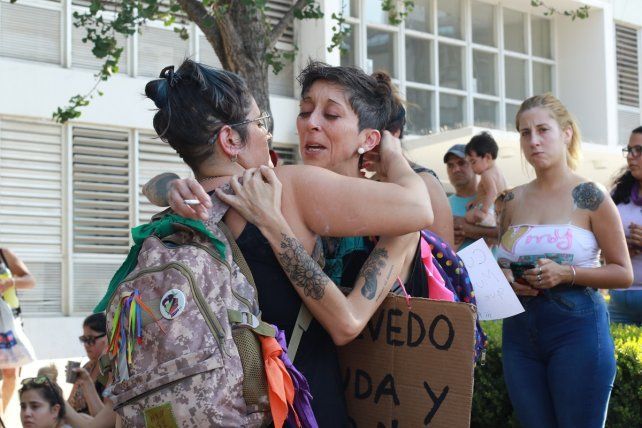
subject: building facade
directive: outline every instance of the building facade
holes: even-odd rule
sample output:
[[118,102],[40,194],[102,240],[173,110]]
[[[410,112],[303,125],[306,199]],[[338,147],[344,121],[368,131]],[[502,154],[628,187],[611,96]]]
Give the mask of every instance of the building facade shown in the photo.
[[[46,357],[64,356],[77,347],[48,344],[51,338],[39,331],[41,323],[72,332],[80,328],[77,318],[90,312],[129,249],[129,229],[147,220],[154,211],[139,192],[146,179],[165,170],[187,175],[187,169],[167,145],[156,139],[151,126],[154,105],[143,97],[144,85],[168,64],[178,65],[186,56],[213,65],[219,64],[213,50],[195,25],[189,28],[190,38],[183,41],[172,28],[153,22],[122,42],[126,48],[117,75],[101,87],[106,95],[95,98],[80,118],[62,126],[50,120],[52,112],[75,94],[85,92],[95,84],[94,73],[101,64],[82,41],[83,31],[73,26],[73,12],[87,10],[87,0],[0,0],[0,243],[15,250],[24,259],[38,281],[37,288],[20,293],[27,326]],[[412,157],[443,173],[440,154],[452,143],[464,141],[481,128],[490,130],[500,139],[503,164],[513,185],[528,179],[524,171],[514,167],[519,153],[513,121],[520,102],[530,95],[550,91],[559,96],[580,121],[585,143],[585,174],[598,174],[600,181],[624,162],[618,152],[632,128],[641,124],[639,60],[642,4],[635,0],[591,1],[550,0],[546,3],[561,10],[590,5],[589,19],[572,21],[565,16],[544,16],[544,9],[530,7],[530,0],[415,0],[415,8],[402,23],[392,25],[381,9],[381,0],[321,0],[325,18],[315,21],[297,22],[278,43],[281,50],[298,49],[295,61],[277,76],[270,76],[271,104],[276,123],[274,145],[289,161],[297,161],[295,118],[298,108],[296,75],[311,57],[334,64],[359,66],[369,71],[388,70],[408,102],[408,147]],[[332,36],[332,14],[343,11],[350,33],[342,52],[326,50]],[[290,0],[270,0],[268,13],[277,16],[287,10]]]

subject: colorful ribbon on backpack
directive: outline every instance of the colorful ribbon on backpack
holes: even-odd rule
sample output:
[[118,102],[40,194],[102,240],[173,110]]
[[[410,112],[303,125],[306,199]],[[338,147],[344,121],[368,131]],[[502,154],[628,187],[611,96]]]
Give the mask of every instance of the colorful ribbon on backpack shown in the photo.
[[286,344],[284,332],[273,326],[276,332],[276,337],[258,336],[261,342],[269,391],[269,399],[274,425],[278,428],[282,427],[286,420],[289,426],[305,428],[319,428],[312,410],[311,403],[312,398],[307,381],[303,375],[297,370],[289,359],[286,352]]
[[222,258],[225,259],[225,244],[215,237],[209,229],[201,221],[187,218],[174,214],[168,214],[158,220],[131,229],[131,233],[134,244],[131,248],[126,259],[117,271],[110,282],[106,293],[98,304],[94,309],[94,312],[100,312],[105,311],[109,302],[119,283],[123,281],[127,276],[135,267],[137,263],[138,256],[144,240],[151,235],[157,235],[160,239],[175,233],[175,224],[183,224],[207,236]]
[[133,350],[135,344],[141,345],[143,336],[142,321],[142,311],[147,312],[155,321],[160,329],[164,332],[162,325],[158,321],[151,309],[143,302],[138,290],[122,297],[114,315],[108,351],[113,358],[122,352],[126,352],[126,363],[131,365]]

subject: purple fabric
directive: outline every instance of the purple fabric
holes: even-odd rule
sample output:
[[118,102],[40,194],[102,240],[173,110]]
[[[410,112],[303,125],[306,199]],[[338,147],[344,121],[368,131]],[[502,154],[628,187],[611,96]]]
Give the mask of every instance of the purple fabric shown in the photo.
[[[303,428],[319,428],[311,406],[312,397],[308,383],[306,379],[294,366],[287,354],[287,347],[284,332],[273,326],[277,333],[275,337],[279,344],[283,350],[280,357],[293,382],[295,393],[293,405],[295,411],[299,418],[299,422]],[[294,413],[290,411],[287,420],[289,426],[296,427],[296,419]]]

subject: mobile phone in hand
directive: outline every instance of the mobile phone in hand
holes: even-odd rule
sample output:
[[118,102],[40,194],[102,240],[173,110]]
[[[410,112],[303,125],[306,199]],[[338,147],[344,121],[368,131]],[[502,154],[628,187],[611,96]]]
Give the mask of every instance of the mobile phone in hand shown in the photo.
[[523,277],[525,270],[533,269],[537,266],[531,262],[510,262],[510,268],[512,273],[515,281],[521,284],[527,284]]

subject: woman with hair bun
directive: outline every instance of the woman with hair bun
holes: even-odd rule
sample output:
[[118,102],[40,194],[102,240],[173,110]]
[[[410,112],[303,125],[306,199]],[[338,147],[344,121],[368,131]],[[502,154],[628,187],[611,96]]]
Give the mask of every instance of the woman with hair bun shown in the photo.
[[[512,403],[522,427],[603,427],[616,369],[614,350],[605,303],[597,288],[629,288],[633,277],[624,236],[616,207],[601,186],[575,173],[580,151],[580,134],[576,122],[559,100],[550,94],[533,96],[523,102],[516,116],[516,128],[520,135],[520,146],[525,159],[535,169],[536,179],[505,193],[500,221],[500,242],[496,257],[526,311],[503,321],[503,359],[504,377]],[[600,264],[600,251],[606,263]]]
[[611,192],[611,196],[618,209],[626,237],[634,275],[633,285],[627,290],[610,290],[609,311],[611,322],[642,326],[642,216],[641,212],[642,202],[642,127],[637,127],[632,131],[627,146],[622,151],[627,160],[627,165],[624,170],[614,181],[614,185]]
[[[399,141],[382,130],[390,114],[389,90],[381,86],[366,96],[351,97],[341,88],[329,85],[326,92],[316,94],[325,101],[323,112],[314,112],[314,121],[322,120],[334,123],[334,129],[326,129],[320,124],[309,124],[305,147],[308,155],[321,159],[343,157],[359,158],[359,147],[365,151],[379,145],[383,169],[391,182],[383,183],[343,176],[315,166],[297,165],[268,168],[269,116],[261,112],[242,79],[235,74],[186,60],[177,71],[165,68],[160,79],[147,83],[146,93],[158,108],[153,124],[160,138],[172,146],[190,167],[206,192],[213,192],[232,207],[224,218],[248,264],[256,281],[263,320],[284,330],[289,341],[302,301],[315,318],[301,340],[295,363],[307,379],[314,399],[312,404],[319,426],[346,426],[347,414],[335,346],[347,343],[359,334],[381,302],[397,277],[407,275],[411,257],[408,250],[419,235],[414,232],[430,225],[433,217],[429,197],[422,183],[403,157]],[[346,297],[334,285],[311,256],[319,235],[349,236],[358,235],[383,235],[366,263],[370,267],[359,272],[353,291]],[[243,199],[249,199],[268,210],[246,210]],[[225,195],[219,187],[231,184],[236,195]],[[326,137],[350,141],[350,146],[335,145]],[[357,109],[364,112],[365,121],[357,121]],[[203,205],[209,204],[209,196],[200,194]],[[274,221],[266,221],[265,215],[276,215]],[[356,86],[370,84],[353,80]],[[302,108],[300,122],[307,116]],[[243,174],[243,185],[237,180]]]

